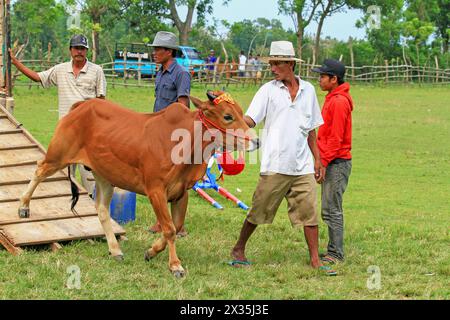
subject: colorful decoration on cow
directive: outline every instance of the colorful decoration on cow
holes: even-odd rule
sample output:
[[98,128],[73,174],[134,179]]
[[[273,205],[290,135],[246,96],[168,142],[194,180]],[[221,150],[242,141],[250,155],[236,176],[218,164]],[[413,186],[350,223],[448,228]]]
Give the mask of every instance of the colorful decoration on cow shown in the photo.
[[[236,175],[242,172],[245,166],[245,161],[242,153],[240,153],[238,160],[233,159],[232,155],[228,152],[216,153],[209,161],[205,176],[202,181],[198,181],[193,187],[193,190],[197,192],[200,196],[206,200],[217,209],[223,210],[223,207],[203,190],[208,189],[212,189],[219,193],[219,194],[232,201],[239,207],[246,211],[250,208],[244,203],[233,195],[227,190],[218,184],[217,181],[224,175]],[[220,175],[218,179],[215,174],[210,171],[216,162],[217,164]]]

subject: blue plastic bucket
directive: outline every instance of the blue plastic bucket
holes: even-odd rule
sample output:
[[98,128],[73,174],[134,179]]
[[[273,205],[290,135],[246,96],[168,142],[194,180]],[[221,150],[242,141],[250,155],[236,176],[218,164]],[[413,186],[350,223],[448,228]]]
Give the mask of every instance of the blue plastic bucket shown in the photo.
[[[110,217],[120,224],[125,224],[131,221],[135,221],[136,215],[136,193],[121,189],[118,188],[114,188],[114,191],[110,206]],[[96,191],[94,188],[94,200],[96,196]]]
[[136,217],[136,193],[124,190],[117,188],[115,189],[110,206],[110,215],[114,220],[120,224],[125,224],[131,221],[134,221]]

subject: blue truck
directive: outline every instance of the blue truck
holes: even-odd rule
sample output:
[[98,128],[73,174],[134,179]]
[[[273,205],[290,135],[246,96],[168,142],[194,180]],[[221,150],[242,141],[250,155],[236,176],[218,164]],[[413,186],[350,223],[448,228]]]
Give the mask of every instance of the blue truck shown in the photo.
[[[129,74],[137,75],[139,68],[139,55],[141,59],[141,64],[140,69],[142,77],[154,77],[159,68],[159,66],[152,60],[152,48],[142,43],[116,43],[114,58],[114,72],[120,76],[123,76],[125,70]],[[175,58],[178,64],[179,64],[192,74],[195,74],[204,68],[205,61],[201,58],[199,53],[195,48],[187,46],[180,46],[176,53]],[[126,54],[126,63],[125,60],[125,52]]]

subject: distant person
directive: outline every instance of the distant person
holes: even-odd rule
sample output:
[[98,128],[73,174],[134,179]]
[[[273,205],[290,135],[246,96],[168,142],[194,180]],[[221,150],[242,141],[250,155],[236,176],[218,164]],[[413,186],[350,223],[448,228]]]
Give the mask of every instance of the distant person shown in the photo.
[[[161,111],[173,103],[178,102],[189,108],[189,98],[191,86],[191,77],[189,73],[185,68],[178,64],[175,58],[176,52],[179,48],[176,35],[170,32],[162,31],[157,33],[153,42],[150,46],[154,48],[153,54],[154,62],[162,66],[158,71],[155,82],[155,97],[154,112]],[[149,231],[153,233],[161,232],[161,227],[158,221],[151,227]],[[184,236],[187,234],[183,225],[177,236]],[[188,199],[187,192],[185,198],[181,201],[185,201],[183,205],[187,207]]]
[[319,84],[322,90],[328,92],[321,112],[325,123],[319,128],[318,137],[318,145],[320,152],[322,164],[326,167],[325,181],[322,185],[322,218],[328,226],[329,240],[326,253],[322,257],[322,261],[333,264],[344,260],[344,231],[343,196],[347,188],[352,166],[352,157],[351,153],[352,143],[352,121],[353,101],[350,95],[350,84],[344,81],[345,75],[345,65],[338,60],[328,59],[324,61],[323,66],[311,70],[320,74]]
[[[57,86],[58,90],[58,104],[59,120],[69,113],[71,106],[77,102],[97,98],[105,99],[106,93],[106,79],[103,70],[99,65],[89,62],[87,58],[87,53],[89,48],[87,38],[83,35],[75,35],[71,38],[69,48],[71,57],[71,61],[59,64],[45,71],[38,73],[26,67],[18,60],[10,49],[9,50],[11,61],[19,71],[35,82],[40,82],[44,88],[48,88],[52,86]],[[87,190],[90,196],[93,194],[95,183],[92,173],[80,165],[79,167],[83,187]],[[75,176],[76,165],[72,165],[71,175]]]
[[[228,263],[232,266],[239,267],[250,265],[245,253],[247,242],[259,225],[272,223],[282,201],[286,198],[288,206],[287,215],[293,227],[302,228],[309,251],[310,266],[327,275],[337,275],[329,266],[324,266],[319,257],[318,249],[319,235],[317,207],[317,184],[323,181],[325,174],[325,170],[320,160],[320,156],[316,138],[316,130],[323,122],[316,93],[313,85],[297,77],[294,72],[296,63],[302,60],[295,57],[295,51],[292,43],[288,41],[276,41],[271,43],[270,56],[268,60],[275,79],[263,85],[255,95],[248,109],[244,118],[248,126],[252,128],[263,122],[266,135],[263,140],[261,165],[259,181],[253,196],[252,206],[243,224],[238,240],[232,250],[231,255],[233,260]],[[267,228],[263,232],[269,232]]]
[[239,75],[240,77],[244,77],[245,75],[247,61],[247,57],[245,56],[244,51],[241,51],[239,57],[239,65],[238,69],[239,71]]
[[217,60],[217,57],[215,56],[215,52],[214,50],[210,50],[210,52],[208,56],[206,61],[207,65],[207,70],[211,72],[213,72],[215,68],[215,64]]
[[254,69],[256,72],[256,77],[257,79],[261,79],[262,75],[262,63],[260,59],[260,54],[257,54],[254,61]]

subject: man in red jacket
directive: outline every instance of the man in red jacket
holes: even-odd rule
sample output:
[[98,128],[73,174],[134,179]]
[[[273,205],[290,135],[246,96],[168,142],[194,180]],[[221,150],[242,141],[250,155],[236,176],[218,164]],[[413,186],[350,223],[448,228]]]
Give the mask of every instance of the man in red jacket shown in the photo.
[[345,73],[345,65],[336,60],[326,59],[322,67],[311,70],[320,73],[320,86],[323,91],[328,91],[322,111],[324,123],[318,130],[318,145],[322,163],[326,168],[325,180],[322,185],[322,218],[328,226],[329,240],[326,254],[322,255],[322,261],[332,263],[344,260],[344,225],[342,201],[344,193],[347,187],[352,165],[351,147],[352,139],[352,118],[353,102],[349,93],[350,85],[344,81]]

